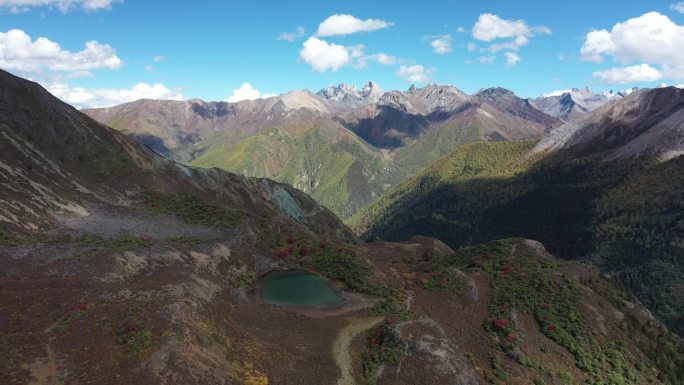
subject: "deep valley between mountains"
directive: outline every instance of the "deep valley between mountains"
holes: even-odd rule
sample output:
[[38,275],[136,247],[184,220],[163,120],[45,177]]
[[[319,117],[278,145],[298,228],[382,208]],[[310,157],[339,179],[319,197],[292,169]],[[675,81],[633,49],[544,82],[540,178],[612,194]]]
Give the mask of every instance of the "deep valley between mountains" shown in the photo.
[[0,384],[290,384],[315,385],[484,384],[623,385],[684,383],[684,128],[684,91],[673,87],[601,94],[583,90],[525,100],[502,88],[484,89],[470,96],[448,85],[385,92],[373,81],[359,90],[348,86],[330,87],[317,92],[297,91],[265,99],[237,103],[141,100],[115,107],[80,111],[58,100],[37,84],[0,70]]

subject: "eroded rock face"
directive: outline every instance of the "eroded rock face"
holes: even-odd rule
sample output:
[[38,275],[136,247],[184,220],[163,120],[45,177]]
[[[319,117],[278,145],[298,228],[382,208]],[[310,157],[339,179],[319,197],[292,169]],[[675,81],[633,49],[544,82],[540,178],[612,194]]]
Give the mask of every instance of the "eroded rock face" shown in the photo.
[[388,371],[382,375],[389,377],[396,376],[396,384],[415,384],[414,378],[432,378],[435,383],[453,385],[479,385],[476,373],[471,364],[459,349],[455,341],[449,338],[441,327],[435,322],[427,317],[398,324],[396,328],[397,338],[407,343],[409,355],[394,374]]

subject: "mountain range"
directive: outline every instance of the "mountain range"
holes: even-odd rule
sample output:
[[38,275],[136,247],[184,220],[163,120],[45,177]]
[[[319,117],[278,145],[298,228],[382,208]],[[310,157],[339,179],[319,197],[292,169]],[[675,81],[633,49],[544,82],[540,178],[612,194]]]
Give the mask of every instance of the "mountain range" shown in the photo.
[[565,121],[571,121],[583,116],[601,106],[618,100],[628,95],[636,89],[631,89],[617,92],[611,91],[600,93],[595,93],[587,87],[582,89],[576,88],[566,90],[554,91],[548,94],[545,94],[533,100],[532,104],[537,108],[552,116],[561,118]]
[[368,238],[399,240],[417,234],[437,237],[452,247],[459,247],[499,237],[504,234],[537,239],[562,258],[583,260],[594,265],[630,289],[672,328],[682,334],[684,322],[684,265],[681,257],[684,252],[684,156],[684,90],[670,87],[635,91],[616,102],[599,107],[585,116],[562,125],[539,141],[507,143],[476,143],[458,149],[387,193],[383,198],[365,208],[351,219],[354,228]]
[[[539,221],[534,230],[550,224],[560,233],[533,231],[563,255],[574,242],[572,216],[586,215],[580,211],[539,211],[576,194],[592,194],[587,157],[600,166],[624,151],[663,161],[635,165],[630,179],[607,171],[598,182],[621,181],[602,196],[603,254],[592,254],[618,271],[643,257],[649,273],[676,279],[681,244],[671,242],[683,227],[677,227],[681,190],[667,188],[681,182],[681,157],[665,160],[677,146],[657,146],[636,154],[628,146],[647,134],[661,139],[682,99],[682,91],[667,89],[641,92],[593,112],[593,118],[548,142],[488,141],[464,145],[418,176],[398,186],[387,198],[404,197],[386,212],[412,207],[419,224],[436,224],[447,242],[470,236],[470,246],[454,250],[437,239],[417,235],[404,243],[363,242],[331,212],[304,193],[286,184],[177,163],[56,99],[37,84],[0,70],[0,382],[10,384],[312,384],[455,384],[464,385],[516,383],[553,384],[679,384],[684,378],[684,344],[631,295],[590,266],[556,259],[537,241],[520,238],[489,239],[476,245],[483,232],[464,233],[454,223],[469,224],[481,219],[437,210],[449,204],[497,207],[498,202],[522,202],[487,218],[489,233],[520,234],[524,223]],[[258,127],[253,107],[260,104],[275,119],[278,111],[304,122],[315,114],[311,109],[331,107],[312,94],[298,93],[268,101],[228,104],[143,102],[149,108],[172,106],[194,117],[198,135],[212,131],[211,121],[245,121],[230,129],[245,134]],[[268,302],[265,287],[274,271],[302,274],[319,279],[341,300],[337,303]],[[518,109],[520,120],[538,113],[505,91],[492,90],[464,99],[458,92],[431,88],[411,92],[433,95],[435,103],[457,103],[475,117]],[[476,187],[456,186],[446,195],[425,205],[423,191],[450,188],[439,179],[469,181]],[[556,161],[539,167],[534,180],[516,182],[540,158]],[[612,131],[626,135],[619,141],[595,124],[613,124]],[[405,98],[418,110],[418,98],[410,92],[389,97]],[[595,151],[599,140],[609,140],[607,151]],[[653,233],[655,224],[671,229],[672,233]],[[574,163],[562,154],[584,155]],[[422,180],[421,190],[403,194]],[[561,178],[576,190],[563,190]],[[631,102],[644,117],[636,119]],[[407,225],[397,214],[397,228]],[[387,222],[377,221],[376,234]],[[307,109],[287,109],[295,105],[307,105]],[[582,208],[571,202],[562,208]],[[617,258],[630,249],[629,258]],[[645,218],[646,226],[633,226]]]
[[467,95],[455,87],[433,85],[401,91],[384,92],[375,82],[370,82],[359,90],[349,85],[330,86],[316,93],[306,91],[292,91],[275,97],[231,103],[222,102],[141,100],[109,108],[83,110],[90,116],[129,135],[166,157],[189,164],[204,167],[215,167],[252,176],[267,177],[290,184],[310,194],[341,217],[346,218],[396,184],[463,144],[478,141],[503,141],[536,139],[561,124],[563,120],[548,115],[536,108],[532,102],[518,97],[510,91],[499,88],[483,90],[474,95]]

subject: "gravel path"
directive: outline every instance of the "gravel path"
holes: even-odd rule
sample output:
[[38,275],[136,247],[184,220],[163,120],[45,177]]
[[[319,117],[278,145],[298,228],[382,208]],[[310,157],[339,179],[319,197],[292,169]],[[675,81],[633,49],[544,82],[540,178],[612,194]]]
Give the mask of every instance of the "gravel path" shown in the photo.
[[381,317],[374,317],[372,318],[353,318],[349,324],[341,331],[333,346],[333,354],[336,362],[341,372],[341,376],[336,385],[356,385],[354,377],[351,350],[351,342],[359,335],[379,324],[384,319]]

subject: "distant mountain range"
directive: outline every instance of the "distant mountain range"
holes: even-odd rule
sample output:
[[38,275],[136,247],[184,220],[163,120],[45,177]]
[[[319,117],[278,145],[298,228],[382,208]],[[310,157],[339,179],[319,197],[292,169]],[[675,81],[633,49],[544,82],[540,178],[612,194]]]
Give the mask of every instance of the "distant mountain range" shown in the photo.
[[539,138],[563,123],[561,119],[551,116],[536,108],[531,101],[520,98],[510,91],[500,88],[482,90],[474,95],[468,95],[454,87],[433,85],[401,91],[384,92],[376,83],[370,82],[360,89],[343,84],[326,88],[316,93],[306,91],[293,91],[270,98],[232,103],[195,100],[181,101],[142,100],[109,108],[83,110],[86,114],[125,133],[169,158],[203,167],[216,167],[253,176],[264,176],[288,183],[310,194],[342,217],[347,217],[391,187],[463,144],[480,141],[513,141]]
[[601,106],[618,100],[631,93],[634,89],[616,92],[612,91],[596,93],[587,88],[582,89],[574,88],[569,90],[554,91],[548,94],[545,94],[533,100],[532,103],[535,107],[554,117],[558,117],[566,121],[571,121],[583,116]]
[[678,333],[684,335],[684,172],[684,95],[684,89],[670,88],[636,90],[615,102],[596,108],[593,112],[553,130],[542,141],[520,142],[476,143],[463,146],[388,192],[384,197],[357,213],[350,221],[356,231],[368,238],[399,240],[419,234],[438,238],[455,248],[500,237],[505,234],[538,239],[553,252],[565,258],[589,261],[628,287]]

